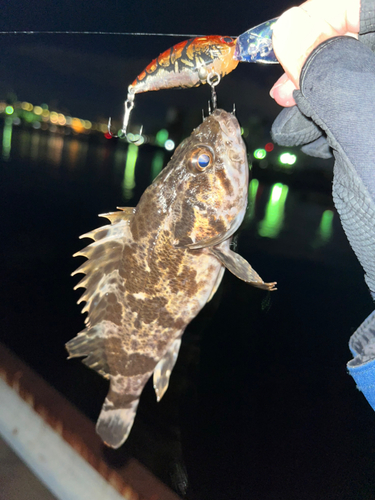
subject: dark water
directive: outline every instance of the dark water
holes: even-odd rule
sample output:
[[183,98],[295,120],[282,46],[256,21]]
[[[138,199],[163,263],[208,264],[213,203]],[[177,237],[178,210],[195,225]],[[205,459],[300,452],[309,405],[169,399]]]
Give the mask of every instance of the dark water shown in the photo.
[[[347,346],[348,338],[373,308],[361,269],[349,246],[331,202],[329,173],[270,173],[255,166],[250,208],[237,241],[237,251],[246,258],[266,281],[278,280],[278,290],[271,295],[246,285],[227,272],[217,295],[188,327],[169,389],[161,403],[157,404],[150,383],[144,391],[132,434],[120,451],[107,451],[108,461],[120,464],[133,455],[180,494],[191,500],[268,500],[375,499],[375,415],[345,370],[350,354]],[[72,289],[79,279],[69,277],[80,261],[70,256],[84,245],[77,236],[104,223],[96,215],[126,205],[134,206],[162,162],[167,160],[167,153],[147,146],[139,150],[134,179],[126,149],[114,143],[24,130],[13,130],[12,142],[4,130],[0,174],[1,230],[1,340],[95,421],[107,389],[107,382],[76,360],[67,362],[64,344],[83,328],[83,317],[76,303],[81,293]]]

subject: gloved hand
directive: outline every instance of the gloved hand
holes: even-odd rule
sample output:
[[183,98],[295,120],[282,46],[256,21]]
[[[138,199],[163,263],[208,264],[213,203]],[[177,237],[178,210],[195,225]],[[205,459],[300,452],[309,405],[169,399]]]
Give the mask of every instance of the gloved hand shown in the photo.
[[[273,43],[275,52],[286,72],[275,84],[271,90],[270,95],[281,105],[286,107],[279,115],[272,126],[271,133],[274,142],[283,146],[303,146],[302,151],[308,155],[326,159],[332,156],[330,149],[321,129],[310,119],[304,116],[296,106],[293,93],[299,86],[299,78],[302,67],[307,58],[314,48],[324,41],[335,36],[344,35],[358,37],[358,31],[360,40],[374,48],[375,44],[375,23],[373,22],[372,7],[366,8],[365,4],[368,0],[362,0],[361,23],[361,28],[359,32],[359,0],[308,0],[299,7],[291,9],[281,16],[274,29]],[[296,36],[300,39],[301,43],[295,44]]]
[[[375,134],[375,106],[374,102],[375,88],[375,15],[374,0],[362,0],[359,36],[360,43],[348,37],[336,35],[348,34],[352,36],[356,28],[348,9],[357,3],[357,16],[359,12],[358,0],[326,0],[311,0],[310,6],[319,6],[323,19],[326,12],[324,4],[334,17],[329,20],[330,26],[324,20],[311,17],[301,9],[292,9],[285,14],[287,20],[294,23],[275,24],[274,50],[287,73],[273,87],[271,93],[279,104],[287,106],[276,119],[272,132],[275,141],[286,146],[308,144],[303,147],[315,155],[325,149],[325,135],[321,135],[323,128],[335,154],[333,185],[333,198],[345,232],[354,251],[365,272],[365,280],[375,300],[375,179],[374,175],[375,153],[373,138]],[[347,365],[350,374],[375,411],[375,310],[362,324],[351,337],[349,346],[354,358]],[[330,5],[336,5],[334,12],[329,10]],[[290,52],[286,50],[289,44]],[[345,29],[350,33],[343,33]]]
[[302,114],[298,107],[296,105],[283,109],[277,117],[272,126],[271,133],[272,140],[279,145],[288,147],[297,146],[302,146],[301,150],[308,155],[325,159],[332,157],[331,151],[326,139],[323,135],[323,131],[309,118]]

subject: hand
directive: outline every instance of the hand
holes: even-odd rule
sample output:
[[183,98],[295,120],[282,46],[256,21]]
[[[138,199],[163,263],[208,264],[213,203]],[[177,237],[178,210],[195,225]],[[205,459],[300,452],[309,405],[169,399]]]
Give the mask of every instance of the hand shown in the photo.
[[294,7],[285,12],[276,23],[273,30],[273,45],[275,53],[285,72],[272,88],[269,94],[282,106],[287,107],[295,105],[293,91],[299,87],[299,79],[302,68],[309,54],[320,44],[330,38],[341,35],[352,36],[358,39],[360,11],[360,0],[308,0],[298,7]]

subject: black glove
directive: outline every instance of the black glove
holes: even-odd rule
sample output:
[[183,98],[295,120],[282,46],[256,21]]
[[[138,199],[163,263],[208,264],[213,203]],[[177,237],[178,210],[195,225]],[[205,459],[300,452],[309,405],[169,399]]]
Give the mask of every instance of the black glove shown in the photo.
[[326,139],[323,135],[323,132],[312,120],[301,113],[297,106],[292,107],[284,108],[277,117],[272,126],[271,135],[274,142],[282,146],[292,147],[293,146],[302,146],[302,151],[308,155],[325,159],[333,157]]
[[[272,126],[271,135],[274,142],[282,146],[292,147],[293,146],[302,146],[301,150],[308,155],[325,159],[332,157],[331,149],[328,144],[323,131],[309,118],[302,113],[296,105],[288,108],[284,108],[277,117]],[[375,53],[375,12],[373,6],[373,0],[361,0],[359,41],[367,46]]]

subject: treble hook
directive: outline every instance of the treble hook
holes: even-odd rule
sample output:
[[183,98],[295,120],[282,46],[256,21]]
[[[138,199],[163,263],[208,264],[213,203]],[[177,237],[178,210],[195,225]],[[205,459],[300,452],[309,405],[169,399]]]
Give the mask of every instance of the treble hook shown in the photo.
[[111,131],[111,118],[109,118],[108,123],[108,133],[113,137],[123,138],[124,136],[128,142],[134,143],[136,145],[140,145],[144,142],[144,138],[142,137],[143,125],[141,128],[139,134],[135,134],[127,133],[128,126],[131,112],[134,106],[135,93],[131,86],[129,86],[127,98],[124,104],[124,113],[123,124],[121,129],[118,134],[119,135],[114,135]]

